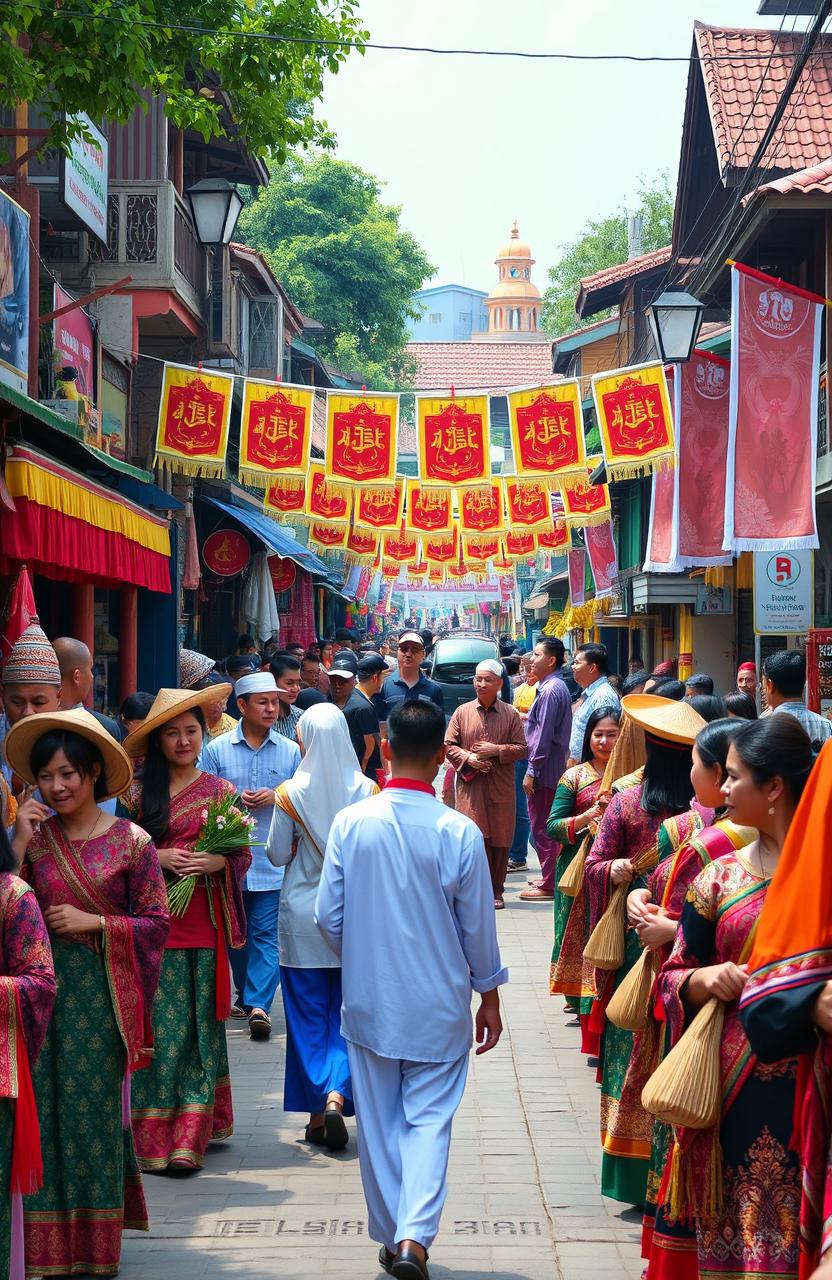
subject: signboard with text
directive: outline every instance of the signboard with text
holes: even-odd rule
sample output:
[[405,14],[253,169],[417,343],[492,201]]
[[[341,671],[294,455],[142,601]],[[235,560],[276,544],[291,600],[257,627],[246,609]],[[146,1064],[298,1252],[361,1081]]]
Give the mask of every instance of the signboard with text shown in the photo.
[[107,242],[108,150],[108,139],[86,114],[79,113],[75,118],[83,124],[92,141],[76,138],[69,145],[69,152],[61,156],[59,186],[60,198],[66,207],[94,234],[103,242]]
[[[94,338],[92,322],[82,308],[76,308],[56,317],[53,322],[53,332],[54,354],[56,371],[66,366],[74,367],[77,371],[76,386],[79,393],[94,403]],[[75,300],[55,283],[53,287],[53,309],[57,311],[71,303]]]
[[832,629],[814,629],[809,632],[806,649],[808,686],[808,702],[809,708],[832,720]]
[[754,552],[754,631],[760,635],[804,635],[813,626],[814,608],[813,554],[810,549],[786,552]]

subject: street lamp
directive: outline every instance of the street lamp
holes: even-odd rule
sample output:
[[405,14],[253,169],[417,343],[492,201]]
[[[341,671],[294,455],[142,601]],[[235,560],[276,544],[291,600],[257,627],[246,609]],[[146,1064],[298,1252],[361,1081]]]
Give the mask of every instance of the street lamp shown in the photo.
[[660,359],[665,363],[689,362],[698,337],[705,305],[694,296],[684,291],[667,291],[659,295],[650,305],[648,314],[653,339]]
[[201,180],[186,190],[185,194],[188,199],[198,240],[205,246],[227,245],[231,239],[243,207],[243,202],[235,187],[224,178],[214,177]]

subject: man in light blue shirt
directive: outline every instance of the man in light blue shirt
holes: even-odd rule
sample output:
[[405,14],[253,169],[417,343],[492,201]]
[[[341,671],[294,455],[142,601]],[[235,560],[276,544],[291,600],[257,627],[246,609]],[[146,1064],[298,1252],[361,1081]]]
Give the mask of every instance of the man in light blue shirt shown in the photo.
[[572,674],[582,692],[574,708],[567,768],[581,762],[585,732],[590,716],[601,707],[611,709],[618,708],[620,704],[619,696],[607,680],[608,666],[607,648],[601,644],[590,643],[577,648],[572,664]]
[[255,673],[239,679],[234,687],[241,718],[235,729],[206,743],[200,758],[200,768],[231,781],[256,820],[254,839],[260,843],[251,849],[252,863],[245,879],[243,897],[247,920],[246,946],[231,951],[231,965],[236,987],[236,1006],[247,1014],[252,1039],[268,1039],[271,1032],[270,1010],[279,984],[279,954],[277,937],[280,891],[285,869],[273,867],[265,853],[274,805],[275,788],[292,776],[300,762],[299,746],[279,734],[275,727],[278,705],[277,685],[271,673]]

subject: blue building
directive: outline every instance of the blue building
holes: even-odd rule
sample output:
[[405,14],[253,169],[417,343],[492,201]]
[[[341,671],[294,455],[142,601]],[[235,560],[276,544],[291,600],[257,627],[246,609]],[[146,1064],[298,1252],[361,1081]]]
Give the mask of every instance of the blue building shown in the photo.
[[422,311],[420,318],[408,321],[411,341],[423,342],[440,341],[463,341],[471,338],[473,334],[483,334],[488,328],[488,315],[485,305],[487,292],[453,284],[425,288],[413,295],[414,309]]

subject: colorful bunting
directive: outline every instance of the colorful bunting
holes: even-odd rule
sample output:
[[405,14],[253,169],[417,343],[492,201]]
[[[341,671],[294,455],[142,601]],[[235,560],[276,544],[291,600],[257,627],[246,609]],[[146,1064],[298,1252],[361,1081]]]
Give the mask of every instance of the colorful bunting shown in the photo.
[[429,564],[440,565],[447,565],[457,560],[459,549],[458,533],[455,527],[452,533],[423,537],[423,555]]
[[325,462],[326,475],[330,480],[362,485],[390,485],[395,477],[398,429],[399,396],[395,394],[375,395],[364,392],[357,394],[328,390]]
[[294,477],[281,477],[268,484],[264,497],[264,507],[266,511],[282,515],[293,515],[301,519],[305,516],[306,502],[306,482],[303,478],[299,481]]
[[458,495],[460,526],[463,533],[482,534],[503,532],[506,528],[502,482],[498,480],[488,486],[461,490]]
[[418,479],[408,479],[406,483],[406,504],[405,527],[411,531],[435,534],[450,531],[453,526],[453,514],[451,490],[430,487],[424,488]]
[[348,525],[341,523],[332,524],[314,523],[310,527],[309,540],[310,544],[326,550],[343,549],[346,545],[348,533]]
[[638,477],[674,464],[675,446],[672,414],[663,364],[659,361],[614,371],[597,373],[592,377],[592,389],[608,478],[612,481]]
[[562,519],[569,528],[579,528],[594,524],[603,523],[609,516],[612,511],[608,484],[590,485],[590,477],[601,461],[600,457],[588,459],[588,466],[583,478],[568,483],[561,489],[564,509]]
[[527,532],[514,533],[510,532],[504,538],[504,547],[506,555],[518,558],[534,555],[536,549],[535,542],[535,534]]
[[382,546],[382,557],[401,563],[414,560],[418,557],[419,538],[408,534],[403,530],[396,534],[390,533],[384,535]]
[[239,476],[241,482],[264,488],[276,474],[294,476],[299,484],[305,476],[310,458],[311,424],[315,392],[311,388],[245,379],[241,414]]
[[466,535],[463,539],[463,555],[466,560],[482,563],[500,555],[501,549],[501,541],[499,537],[492,536]]
[[379,553],[380,536],[379,532],[362,530],[352,527],[349,532],[346,543],[346,549],[352,559],[359,561],[369,560],[374,561]]
[[350,517],[351,503],[351,491],[349,487],[341,484],[336,484],[326,478],[323,465],[311,464],[307,478],[305,515],[310,519],[329,522],[338,521],[348,522]]
[[416,395],[418,463],[420,480],[426,485],[484,485],[491,480],[489,396],[477,395],[445,398]]
[[166,363],[163,372],[161,399],[156,441],[155,464],[190,476],[219,477],[224,474],[234,379],[225,374]]
[[508,394],[509,417],[515,470],[518,478],[562,479],[582,472],[586,463],[580,381],[568,380],[548,386],[515,390]]
[[354,524],[361,526],[368,526],[373,529],[387,531],[395,531],[400,527],[402,518],[403,494],[403,479],[397,478],[392,485],[376,486],[355,490],[353,513]]
[[513,530],[552,530],[553,524],[550,490],[543,482],[510,476],[504,479],[508,520],[509,527]]
[[562,521],[557,521],[552,532],[546,531],[536,533],[535,537],[536,549],[545,550],[550,553],[563,552],[571,546],[571,537],[568,529]]

